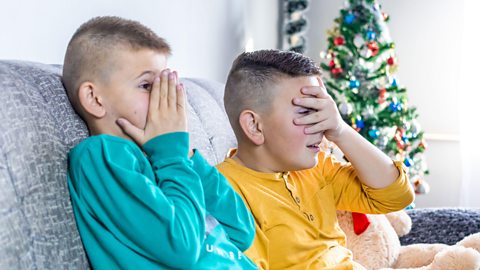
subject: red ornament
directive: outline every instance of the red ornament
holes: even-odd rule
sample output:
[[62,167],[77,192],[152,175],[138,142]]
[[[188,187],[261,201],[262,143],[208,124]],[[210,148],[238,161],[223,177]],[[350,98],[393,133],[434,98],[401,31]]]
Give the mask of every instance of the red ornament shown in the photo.
[[397,63],[396,62],[396,61],[394,57],[389,57],[387,60],[387,64],[391,66],[392,66]]
[[343,69],[341,68],[335,68],[331,69],[331,71],[332,75],[337,76],[341,74],[342,72],[343,74]]
[[381,104],[385,102],[386,100],[386,94],[387,90],[384,88],[383,88],[379,90],[379,94],[378,103]]
[[379,96],[383,98],[385,97],[387,90],[384,88],[383,88],[379,90]]
[[418,178],[413,181],[414,189],[414,190],[416,194],[425,194],[429,192],[430,191],[430,187],[427,182],[419,178]]
[[370,41],[369,43],[368,41],[367,47],[371,50],[372,54],[372,56],[375,56],[379,51],[379,47],[377,42],[375,41]]
[[345,40],[344,39],[342,36],[339,36],[334,39],[334,43],[336,46],[343,45]]
[[335,61],[333,59],[329,62],[329,66],[331,69],[335,67]]
[[404,150],[406,146],[405,142],[402,139],[403,135],[405,131],[403,129],[399,128],[398,128],[395,135],[394,134],[394,138],[397,144],[397,147],[402,150]]

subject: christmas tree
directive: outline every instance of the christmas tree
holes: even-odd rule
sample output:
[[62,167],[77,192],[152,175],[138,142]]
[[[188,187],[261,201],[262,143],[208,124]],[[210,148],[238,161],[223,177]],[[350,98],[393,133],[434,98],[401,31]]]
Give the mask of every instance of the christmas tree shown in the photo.
[[395,76],[397,68],[397,61],[394,44],[391,40],[386,23],[389,19],[388,15],[382,11],[376,0],[348,0],[336,19],[334,28],[328,32],[328,50],[321,55],[324,60],[321,66],[326,72],[324,80],[330,94],[337,103],[340,112],[344,120],[363,136],[395,160],[402,160],[405,166],[416,193],[428,193],[429,185],[424,180],[424,176],[428,173],[424,156],[426,145],[421,128],[417,120],[418,115],[415,108],[408,105],[406,90],[399,82]]

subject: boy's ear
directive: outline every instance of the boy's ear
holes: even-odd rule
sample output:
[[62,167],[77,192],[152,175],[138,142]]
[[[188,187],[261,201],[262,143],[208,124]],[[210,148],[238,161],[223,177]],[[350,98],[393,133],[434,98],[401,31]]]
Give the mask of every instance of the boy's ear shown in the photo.
[[78,97],[81,106],[85,111],[87,113],[97,118],[103,118],[106,114],[106,109],[103,102],[102,98],[99,94],[98,88],[91,82],[84,82],[79,86]]
[[256,113],[250,110],[245,110],[240,113],[239,119],[239,123],[242,130],[246,137],[253,143],[258,146],[263,144],[265,140],[263,132],[263,128],[260,116]]

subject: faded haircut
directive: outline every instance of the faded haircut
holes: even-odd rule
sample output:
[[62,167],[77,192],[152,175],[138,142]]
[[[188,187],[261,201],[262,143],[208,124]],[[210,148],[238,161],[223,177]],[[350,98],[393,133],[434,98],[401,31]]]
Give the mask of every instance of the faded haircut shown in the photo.
[[231,124],[238,138],[239,132],[239,117],[241,112],[247,109],[257,111],[266,112],[270,107],[275,94],[271,90],[273,84],[278,82],[282,78],[320,75],[320,70],[313,60],[301,54],[289,51],[271,50],[260,50],[258,51],[242,53],[234,60],[227,79],[224,96],[224,105]]
[[78,89],[82,82],[89,81],[99,81],[107,82],[115,62],[115,56],[116,50],[121,48],[135,50],[150,49],[166,55],[171,53],[170,47],[164,39],[158,36],[150,29],[138,22],[113,16],[107,16],[103,17],[96,17],[84,23],[76,30],[69,43],[66,52],[64,60],[62,81],[67,91],[68,96],[73,106],[78,113],[82,114],[82,110],[78,100]]

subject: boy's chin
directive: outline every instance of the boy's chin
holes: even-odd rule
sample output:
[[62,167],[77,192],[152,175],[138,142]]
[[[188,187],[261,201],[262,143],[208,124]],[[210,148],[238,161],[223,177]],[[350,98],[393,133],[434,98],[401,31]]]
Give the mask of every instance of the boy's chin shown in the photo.
[[309,161],[302,162],[301,164],[296,164],[295,168],[291,170],[293,171],[297,171],[310,169],[316,167],[318,163],[318,157],[315,157],[315,158]]

